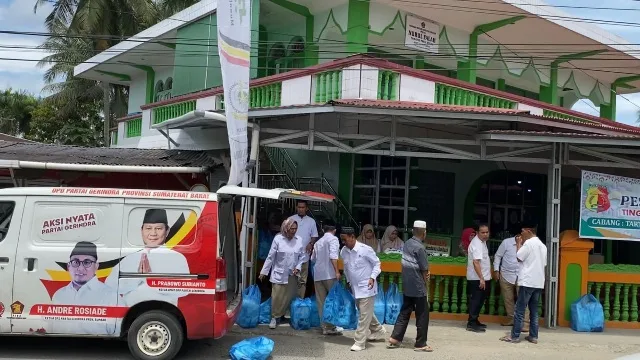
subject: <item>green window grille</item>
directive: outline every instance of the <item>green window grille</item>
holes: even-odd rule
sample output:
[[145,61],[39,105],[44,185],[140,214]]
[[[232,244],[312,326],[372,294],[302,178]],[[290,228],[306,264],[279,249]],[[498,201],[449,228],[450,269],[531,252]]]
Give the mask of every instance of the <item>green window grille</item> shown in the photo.
[[129,120],[125,123],[126,137],[128,138],[137,137],[141,136],[142,128],[142,118],[136,118],[134,119]]
[[316,87],[315,88],[315,103],[324,103],[333,100],[342,98],[342,70],[334,70],[314,75]]
[[111,145],[117,145],[118,143],[118,131],[116,130],[112,130],[110,134],[111,141]]
[[396,72],[384,70],[380,70],[378,77],[378,91],[377,98],[380,100],[398,100],[399,74]]
[[494,108],[515,109],[518,103],[512,101],[500,98],[490,95],[486,95],[478,92],[456,87],[438,83],[435,90],[435,101],[439,104],[452,105],[473,106]]
[[196,100],[189,100],[181,102],[162,106],[153,109],[153,124],[158,124],[163,122],[183,115],[196,109]]

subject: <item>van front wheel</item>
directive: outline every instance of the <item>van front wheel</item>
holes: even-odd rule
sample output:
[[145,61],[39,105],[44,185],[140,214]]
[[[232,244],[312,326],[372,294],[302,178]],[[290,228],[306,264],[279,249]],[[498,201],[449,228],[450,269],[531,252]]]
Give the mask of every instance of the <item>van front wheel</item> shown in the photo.
[[184,333],[180,322],[171,314],[164,311],[154,310],[143,313],[134,320],[129,329],[127,339],[128,345],[132,354],[136,359],[143,360],[171,360],[177,355],[181,348],[184,340]]

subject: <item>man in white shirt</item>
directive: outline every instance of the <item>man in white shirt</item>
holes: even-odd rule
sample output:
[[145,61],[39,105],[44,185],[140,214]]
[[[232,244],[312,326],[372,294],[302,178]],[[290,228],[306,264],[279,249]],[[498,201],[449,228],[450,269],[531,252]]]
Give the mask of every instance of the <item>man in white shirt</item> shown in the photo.
[[[307,252],[309,253],[313,250],[313,246],[318,238],[318,232],[316,223],[314,219],[308,216],[307,217],[308,207],[307,202],[303,200],[298,200],[296,210],[297,213],[289,218],[295,221],[298,225],[296,236],[302,239],[302,243]],[[309,257],[307,257],[307,261],[303,264],[298,281],[298,297],[303,298],[305,297],[309,266],[308,261]]]
[[[499,282],[501,293],[509,320],[501,325],[505,326],[513,326],[513,321],[515,302],[515,295],[518,290],[516,282],[521,265],[516,258],[517,246],[515,237],[510,237],[503,240],[494,256],[494,260],[493,264],[494,270],[494,278]],[[525,318],[525,325],[521,331],[528,332],[529,324],[529,313],[526,309]]]
[[[333,285],[342,278],[338,268],[339,248],[339,239],[335,236],[336,228],[333,224],[325,224],[323,228],[325,234],[315,243],[311,258],[311,261],[315,263],[313,273],[315,291],[319,317],[322,319],[323,315],[323,309],[326,298]],[[342,329],[332,324],[322,323],[322,327],[323,335],[342,335]]]
[[[386,337],[386,331],[374,314],[374,306],[377,289],[376,279],[381,272],[381,264],[374,250],[368,245],[358,242],[353,228],[342,228],[342,234],[345,245],[342,249],[340,254],[343,261],[346,278],[351,287],[359,312],[358,325],[354,335],[355,342],[350,351],[360,351],[365,350],[367,340],[371,341],[384,340]],[[367,329],[371,333],[367,338]]]
[[479,322],[479,315],[482,308],[488,295],[491,277],[491,269],[488,249],[486,243],[489,238],[489,229],[487,225],[483,224],[478,227],[477,234],[472,240],[468,249],[467,282],[468,306],[469,315],[466,330],[476,332],[486,332],[486,325]]
[[[80,306],[95,306],[108,307],[115,306],[117,301],[116,291],[103,283],[95,276],[99,266],[96,245],[89,242],[78,242],[71,253],[67,268],[72,280],[68,285],[56,291],[52,298],[52,303],[57,305]],[[116,319],[89,318],[79,319],[69,319],[51,320],[47,329],[47,333],[58,334],[106,335],[115,334]]]
[[525,339],[532,343],[537,344],[539,327],[538,320],[538,303],[545,284],[545,269],[547,261],[547,248],[536,235],[537,231],[535,225],[523,225],[520,236],[517,240],[517,259],[522,264],[517,281],[519,287],[519,291],[514,316],[514,324],[510,335],[505,336],[501,338],[502,341],[511,342],[519,342],[525,310],[528,306],[530,313],[530,325],[529,334]]

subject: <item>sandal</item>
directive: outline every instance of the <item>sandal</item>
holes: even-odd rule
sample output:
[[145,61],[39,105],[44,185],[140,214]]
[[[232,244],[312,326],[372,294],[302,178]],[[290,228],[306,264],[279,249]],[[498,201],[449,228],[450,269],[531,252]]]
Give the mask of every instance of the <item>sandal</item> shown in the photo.
[[394,343],[388,342],[386,348],[389,349],[396,349],[401,347],[401,344],[399,343]]
[[433,352],[433,349],[429,346],[427,344],[427,346],[420,348],[414,348],[414,351],[419,352]]
[[538,340],[537,339],[530,336],[526,336],[525,339],[529,342],[533,344],[537,344],[538,342]]
[[498,340],[510,343],[518,343],[521,341],[518,339],[513,339],[509,336],[503,336]]

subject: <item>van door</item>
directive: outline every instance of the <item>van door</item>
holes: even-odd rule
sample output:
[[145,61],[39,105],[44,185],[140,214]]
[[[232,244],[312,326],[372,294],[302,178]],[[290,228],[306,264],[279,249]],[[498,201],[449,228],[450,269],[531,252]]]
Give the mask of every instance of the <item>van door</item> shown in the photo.
[[123,204],[125,199],[95,197],[29,196],[26,201],[14,279],[16,285],[13,294],[13,303],[19,312],[12,315],[13,333],[26,333],[110,336],[119,335],[118,319],[124,317],[124,310],[117,307],[117,289],[106,285],[105,281],[114,266],[119,262]]
[[16,252],[19,241],[19,237],[25,200],[25,196],[2,196],[0,199],[0,283],[3,289],[0,293],[0,333],[11,333],[11,319],[13,311],[20,312],[19,304],[12,305],[12,296],[14,280],[14,268],[18,266],[16,260]]
[[[214,288],[208,287],[207,274],[211,273],[215,267],[214,256],[206,256],[214,251],[202,245],[204,240],[198,230],[199,221],[206,203],[202,201],[146,199],[127,198],[125,202],[121,254],[122,259],[118,267],[118,272],[114,272],[112,276],[119,276],[119,302],[121,306],[132,307],[139,303],[149,301],[162,301],[178,307],[179,300],[191,294],[195,295],[210,294]],[[212,314],[202,313],[201,317],[211,319]]]

